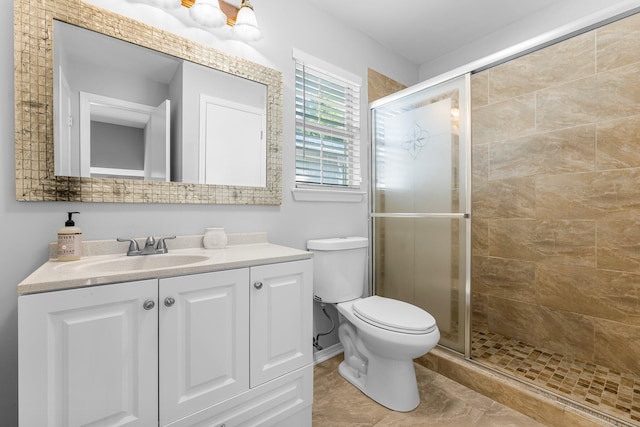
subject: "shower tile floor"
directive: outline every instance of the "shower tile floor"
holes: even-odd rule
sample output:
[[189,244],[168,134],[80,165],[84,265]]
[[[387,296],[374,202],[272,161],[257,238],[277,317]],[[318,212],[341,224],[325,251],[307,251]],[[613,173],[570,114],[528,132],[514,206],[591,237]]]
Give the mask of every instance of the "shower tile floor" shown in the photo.
[[514,376],[553,391],[560,395],[564,396],[633,425],[640,425],[640,377],[628,373],[620,372],[599,365],[536,348],[523,342],[485,331],[473,330],[472,355],[474,360],[505,371]]

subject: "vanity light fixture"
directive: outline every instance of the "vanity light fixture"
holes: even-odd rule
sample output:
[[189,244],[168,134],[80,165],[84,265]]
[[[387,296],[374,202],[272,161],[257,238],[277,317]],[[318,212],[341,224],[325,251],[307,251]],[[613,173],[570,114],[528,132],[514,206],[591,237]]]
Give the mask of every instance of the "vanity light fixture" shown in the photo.
[[211,29],[223,27],[226,24],[231,27],[231,32],[235,38],[244,41],[255,41],[261,38],[261,33],[258,27],[257,20],[252,6],[249,0],[242,0],[238,9],[239,0],[232,1],[208,0],[140,0],[156,7],[164,9],[171,13],[182,7],[189,9],[189,17],[197,25],[206,29]]
[[232,32],[238,39],[246,41],[255,41],[261,38],[261,33],[258,27],[257,20],[252,6],[249,0],[242,0],[241,7],[237,15],[235,24],[232,28]]

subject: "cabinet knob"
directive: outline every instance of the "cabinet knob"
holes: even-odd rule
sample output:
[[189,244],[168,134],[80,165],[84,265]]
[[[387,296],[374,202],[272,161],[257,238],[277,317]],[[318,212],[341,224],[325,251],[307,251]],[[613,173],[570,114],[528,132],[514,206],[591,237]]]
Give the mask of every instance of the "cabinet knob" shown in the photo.
[[146,310],[151,310],[155,307],[155,303],[154,300],[150,299],[146,300],[145,300],[143,304],[143,308]]
[[259,290],[260,289],[262,288],[263,284],[262,282],[258,281],[256,282],[254,282],[254,287]]
[[166,297],[164,301],[164,305],[167,307],[170,307],[174,305],[175,301],[176,300],[172,297],[168,296],[169,297]]

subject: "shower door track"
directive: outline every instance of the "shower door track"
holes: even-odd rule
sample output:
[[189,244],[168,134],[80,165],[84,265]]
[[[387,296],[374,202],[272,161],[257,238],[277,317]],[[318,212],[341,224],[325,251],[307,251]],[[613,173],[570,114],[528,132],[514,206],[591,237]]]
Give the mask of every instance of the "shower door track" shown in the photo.
[[383,218],[470,218],[470,213],[370,213],[370,217]]

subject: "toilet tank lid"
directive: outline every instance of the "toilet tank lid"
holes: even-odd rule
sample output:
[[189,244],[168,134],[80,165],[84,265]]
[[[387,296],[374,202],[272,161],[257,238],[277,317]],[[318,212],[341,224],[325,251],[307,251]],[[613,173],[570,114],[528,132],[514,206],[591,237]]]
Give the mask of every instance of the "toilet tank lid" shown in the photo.
[[307,250],[314,250],[324,251],[334,250],[343,250],[359,248],[364,248],[368,246],[368,239],[364,237],[342,237],[338,238],[333,238],[309,240],[307,243]]

